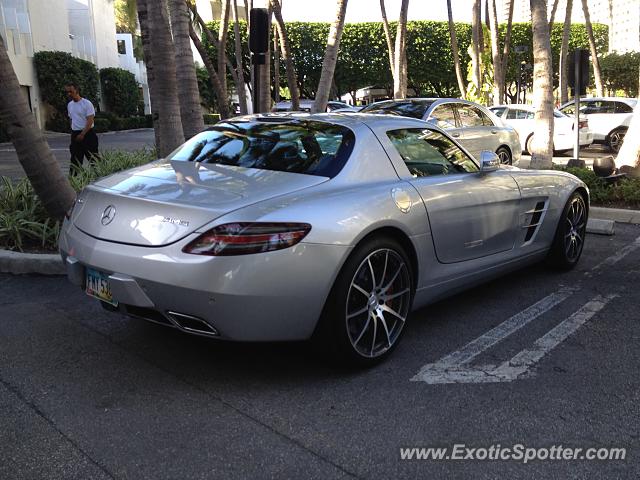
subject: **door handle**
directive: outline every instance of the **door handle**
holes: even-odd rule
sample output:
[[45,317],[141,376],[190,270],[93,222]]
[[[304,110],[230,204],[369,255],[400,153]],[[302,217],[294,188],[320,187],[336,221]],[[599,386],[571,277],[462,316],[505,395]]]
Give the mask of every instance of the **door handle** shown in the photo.
[[452,132],[452,137],[458,138],[459,136],[460,138],[460,133],[456,132],[454,132],[453,134]]

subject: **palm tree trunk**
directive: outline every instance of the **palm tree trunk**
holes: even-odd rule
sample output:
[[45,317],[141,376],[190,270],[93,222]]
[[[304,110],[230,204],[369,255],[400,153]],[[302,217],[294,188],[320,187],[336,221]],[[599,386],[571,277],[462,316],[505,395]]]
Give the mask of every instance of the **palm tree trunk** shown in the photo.
[[298,82],[293,60],[291,56],[289,42],[285,24],[282,16],[280,0],[271,0],[271,2],[274,14],[278,27],[278,33],[280,41],[280,45],[283,62],[284,60],[287,76],[287,82],[291,97],[291,109],[295,111],[299,109],[299,99]]
[[502,58],[502,78],[500,79],[502,87],[503,93],[503,97],[500,99],[506,103],[506,75],[508,66],[510,45],[511,43],[511,36],[513,28],[513,20],[514,4],[514,0],[509,0],[509,10],[507,24],[507,28],[505,36],[505,41],[503,49]]
[[225,98],[227,98],[228,94],[226,74],[227,59],[226,52],[226,46],[229,16],[230,0],[221,0],[221,7],[222,7],[218,33],[217,52],[218,56],[217,61],[217,69]]
[[585,19],[585,26],[587,31],[593,67],[596,86],[596,90],[597,96],[602,97],[604,93],[600,63],[598,58],[592,26],[588,7],[587,0],[582,0],[582,7]]
[[499,32],[495,0],[487,0],[489,8],[489,17],[491,41],[492,59],[494,69],[493,90],[493,105],[499,105],[504,97],[504,84],[503,79],[504,75],[502,70],[503,64],[499,44]]
[[462,73],[459,55],[457,38],[452,13],[451,0],[447,0],[448,17],[450,38],[452,46],[452,52],[454,64],[458,85],[460,92],[461,98],[466,98],[466,89],[464,81],[464,77]]
[[[616,167],[629,166],[640,169],[640,89],[639,91],[639,101],[635,109],[628,129],[617,157],[615,161]],[[640,84],[640,73],[639,75],[639,86]]]
[[240,113],[244,116],[248,111],[247,106],[246,91],[244,79],[243,59],[239,23],[237,4],[236,0],[233,0],[233,11],[235,48],[236,66],[236,72],[235,81],[239,99]]
[[330,29],[324,56],[321,74],[314,104],[312,108],[312,112],[325,112],[329,97],[329,93],[331,86],[337,60],[339,45],[343,30],[347,5],[348,0],[337,0],[336,17]]
[[227,98],[224,94],[221,82],[211,59],[209,58],[208,53],[194,29],[190,23],[189,28],[190,37],[201,57],[209,75],[210,81],[217,98],[218,108],[221,118],[225,119],[229,117],[229,108]]
[[482,39],[481,10],[481,0],[474,0],[472,8],[472,43],[471,50],[472,72],[472,80],[476,90],[476,97],[480,99],[482,86],[482,77],[480,53],[480,44],[483,40]]
[[554,23],[557,10],[559,4],[559,0],[554,0],[551,13],[550,15],[549,24],[549,31],[551,32]]
[[389,60],[390,68],[393,76],[395,77],[395,66],[394,47],[394,43],[391,36],[389,24],[386,14],[386,10],[384,0],[380,0],[381,15],[383,22],[383,27],[387,44]]
[[151,48],[151,55],[153,66],[154,87],[152,90],[150,81],[151,104],[156,104],[158,119],[158,130],[156,147],[160,158],[167,155],[185,141],[184,137],[180,113],[176,75],[175,50],[171,35],[167,9],[164,0],[138,0],[139,18],[142,9],[148,22],[147,33],[147,49]]
[[533,106],[536,110],[535,117],[535,125],[532,144],[531,161],[530,167],[540,169],[552,167],[553,145],[553,107],[552,58],[545,0],[530,0],[532,16],[534,66],[533,77]]
[[573,6],[573,0],[567,0],[561,47],[559,63],[560,70],[559,79],[560,101],[563,104],[569,101],[568,92],[568,77],[569,73],[568,68],[568,52],[571,23],[572,10]]
[[[150,31],[150,22],[148,14],[147,0],[137,0],[138,21],[140,25],[141,39],[146,70],[150,99],[158,97],[156,82],[156,76],[152,54]],[[159,146],[161,141],[160,134],[158,105],[153,101],[151,101],[150,106],[154,131],[155,145]]]
[[[245,14],[245,19],[247,30],[247,38],[250,38],[250,30],[249,13],[253,6],[253,0],[244,0]],[[249,68],[250,76],[249,92],[251,95],[251,99],[253,99],[253,87],[255,84],[254,74],[254,70],[250,64]],[[255,108],[252,103],[252,107],[251,111],[254,112]]]
[[187,140],[204,129],[204,124],[199,92],[189,34],[190,17],[187,5],[184,0],[170,0],[169,4],[174,45],[175,45],[176,79],[180,87],[179,99],[183,133]]
[[74,201],[75,193],[66,177],[62,172],[59,164],[50,149],[30,110],[26,100],[20,89],[20,85],[9,58],[1,36],[0,39],[0,123],[4,125],[15,148],[19,161],[36,193],[47,212],[52,218],[61,220]]
[[399,18],[397,27],[395,43],[394,64],[394,98],[399,99],[406,98],[407,94],[407,72],[406,43],[407,21],[407,13],[409,0],[402,0]]

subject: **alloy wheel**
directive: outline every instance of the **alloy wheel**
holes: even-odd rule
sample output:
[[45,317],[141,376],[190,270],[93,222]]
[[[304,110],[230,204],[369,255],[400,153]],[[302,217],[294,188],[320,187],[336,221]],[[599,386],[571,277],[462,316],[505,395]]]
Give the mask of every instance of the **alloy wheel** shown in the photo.
[[586,210],[583,198],[577,195],[572,201],[567,212],[566,219],[566,228],[564,241],[566,259],[572,262],[578,259],[582,251],[586,229]]
[[612,151],[616,153],[619,152],[620,149],[624,139],[625,133],[621,131],[616,131],[612,133],[611,134],[609,138],[609,144]]
[[411,301],[411,282],[409,269],[402,257],[396,251],[384,248],[371,252],[360,264],[351,282],[347,296],[345,317],[347,330],[351,345],[358,354],[367,358],[375,358],[381,356],[395,344],[399,337],[407,318]]

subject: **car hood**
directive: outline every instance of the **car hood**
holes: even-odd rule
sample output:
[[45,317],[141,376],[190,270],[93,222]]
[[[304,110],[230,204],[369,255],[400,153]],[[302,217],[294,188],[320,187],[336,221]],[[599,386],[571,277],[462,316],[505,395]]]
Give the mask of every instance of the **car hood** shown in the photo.
[[79,196],[72,217],[73,224],[82,231],[98,239],[134,245],[149,246],[161,246],[175,242],[215,219],[232,211],[255,203],[317,185],[329,179],[324,177],[266,170],[178,161],[161,161],[106,177],[86,188]]

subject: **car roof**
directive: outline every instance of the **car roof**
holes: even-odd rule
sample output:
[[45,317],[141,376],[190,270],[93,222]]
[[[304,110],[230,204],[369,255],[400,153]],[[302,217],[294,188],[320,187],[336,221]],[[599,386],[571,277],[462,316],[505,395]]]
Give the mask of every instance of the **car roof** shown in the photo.
[[[638,102],[638,98],[616,97],[583,97],[585,98],[580,98],[580,102],[593,101],[615,101],[625,103],[631,106],[635,106]],[[569,105],[574,104],[574,100],[565,103],[560,106],[560,108],[564,108],[564,107]]]

